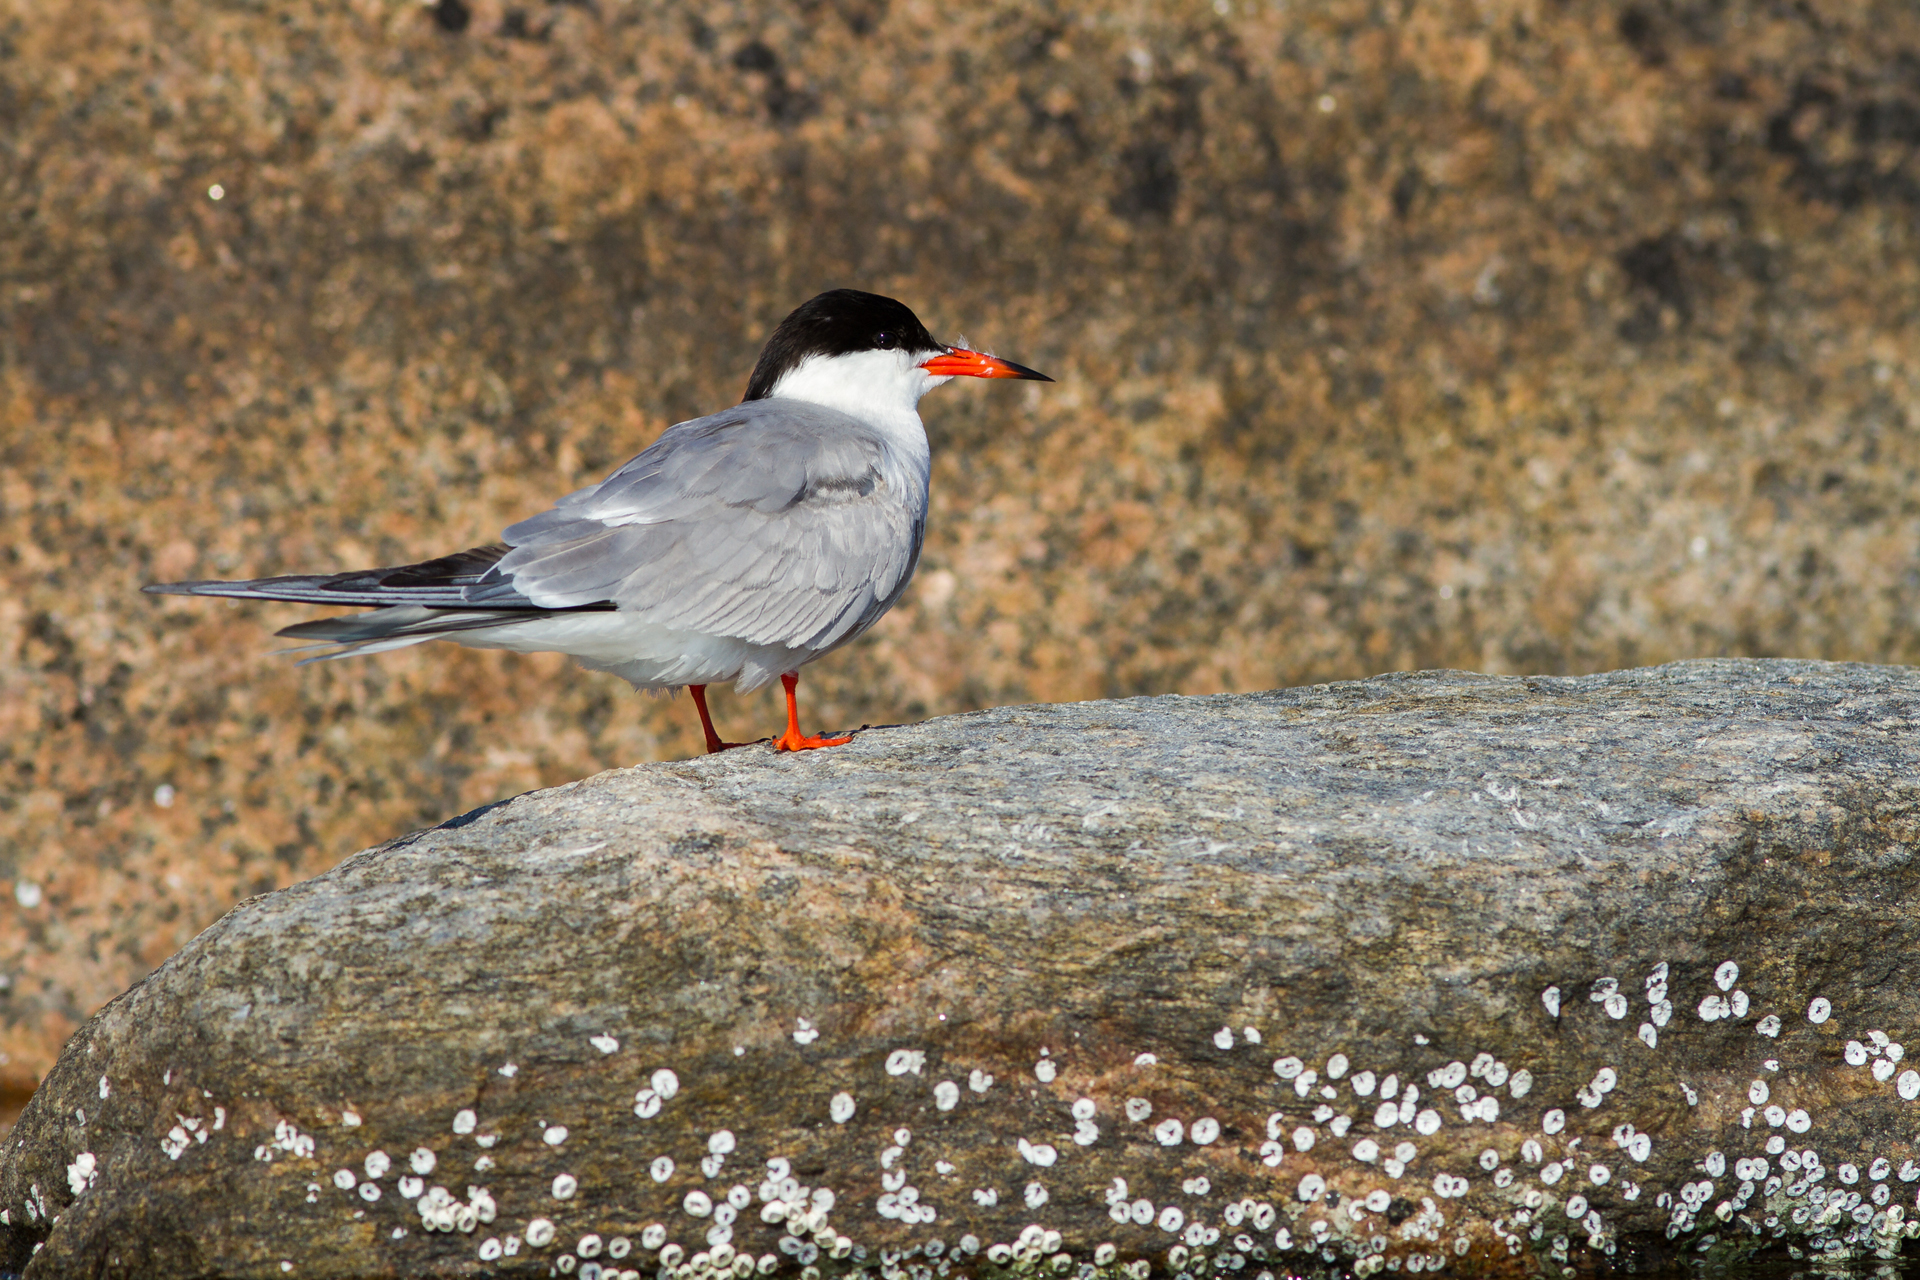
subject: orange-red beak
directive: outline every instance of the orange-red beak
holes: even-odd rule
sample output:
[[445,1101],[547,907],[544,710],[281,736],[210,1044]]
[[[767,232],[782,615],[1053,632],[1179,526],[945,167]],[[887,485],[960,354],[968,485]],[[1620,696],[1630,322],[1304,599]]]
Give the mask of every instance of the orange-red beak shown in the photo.
[[920,367],[937,376],[965,376],[985,378],[1007,378],[1048,381],[1052,379],[1034,370],[1007,360],[962,348],[954,347],[922,363]]

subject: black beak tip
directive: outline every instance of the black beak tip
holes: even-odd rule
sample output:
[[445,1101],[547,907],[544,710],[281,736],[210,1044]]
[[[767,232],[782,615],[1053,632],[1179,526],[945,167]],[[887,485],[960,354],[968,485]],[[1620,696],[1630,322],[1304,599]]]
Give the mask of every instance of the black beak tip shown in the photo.
[[1035,370],[1011,361],[1006,361],[1007,366],[1016,371],[1018,378],[1025,380],[1033,380],[1045,382],[1054,382],[1052,378]]

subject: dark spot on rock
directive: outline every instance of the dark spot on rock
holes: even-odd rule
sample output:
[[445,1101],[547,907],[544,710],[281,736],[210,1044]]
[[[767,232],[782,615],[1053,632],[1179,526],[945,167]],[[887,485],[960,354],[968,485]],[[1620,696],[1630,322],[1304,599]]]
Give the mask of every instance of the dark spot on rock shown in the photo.
[[711,853],[724,847],[727,842],[723,837],[703,832],[684,836],[669,843],[668,850],[671,857],[684,858],[699,854]]
[[1026,32],[1020,43],[1024,47],[1020,49],[1022,60],[1031,63],[1043,63],[1049,59],[1054,43],[1065,34],[1065,27],[1055,22],[1040,25]]
[[547,33],[544,27],[536,30],[532,27],[527,12],[516,8],[507,10],[503,17],[499,34],[510,39],[531,40],[544,39]]
[[1630,341],[1644,343],[1691,320],[1693,309],[1680,246],[1671,232],[1641,240],[1618,253],[1617,261],[1636,297],[1635,311],[1620,324],[1620,335]]
[[799,888],[798,878],[791,875],[773,875],[762,881],[757,890],[758,898],[768,901],[780,901],[792,897]]
[[1857,109],[1854,119],[1854,133],[1857,141],[1868,146],[1885,143],[1912,145],[1920,144],[1920,105],[1910,101],[1891,99],[1868,102]]
[[1408,214],[1418,193],[1420,179],[1417,171],[1410,167],[1397,178],[1391,192],[1391,199],[1396,216],[1404,219]]
[[787,124],[797,123],[813,113],[814,101],[811,95],[794,88],[787,83],[784,76],[775,76],[769,85],[764,101],[771,118],[778,123]]
[[1883,83],[1874,85],[1871,97],[1829,77],[1800,79],[1787,103],[1767,120],[1767,148],[1794,160],[1793,184],[1810,197],[1848,209],[1872,199],[1893,199],[1909,205],[1920,205],[1920,178],[1914,177],[1914,155],[1920,148],[1920,99],[1911,90]]
[[451,33],[459,33],[466,31],[471,19],[471,11],[462,0],[438,0],[431,8],[433,19],[441,29]]
[[1805,152],[1807,139],[1816,125],[1815,110],[1832,106],[1837,96],[1825,86],[1803,79],[1797,84],[1787,105],[1768,120],[1767,143],[1770,150],[1782,155],[1800,155]]
[[1616,22],[1616,31],[1620,38],[1632,48],[1646,66],[1659,66],[1666,62],[1667,56],[1654,20],[1646,10],[1636,5],[1623,10]]
[[477,111],[472,110],[464,104],[456,105],[455,124],[456,132],[468,141],[477,142],[485,141],[494,135],[498,122],[508,114],[508,108],[502,104],[489,104]]
[[1669,234],[1639,241],[1619,254],[1619,264],[1634,286],[1651,291],[1664,302],[1681,307],[1685,302],[1685,287],[1673,237]]
[[742,46],[732,57],[733,66],[737,69],[749,72],[772,73],[778,70],[780,63],[777,55],[765,42],[754,40]]
[[761,40],[752,40],[738,49],[730,60],[736,69],[749,74],[766,75],[767,81],[763,101],[771,117],[778,123],[794,123],[811,114],[814,106],[812,97],[791,85],[781,71],[780,59],[773,49]]
[[46,649],[47,657],[35,664],[42,671],[76,676],[81,669],[76,658],[77,647],[71,637],[49,612],[40,611],[31,616],[26,629],[27,637]]
[[1390,1203],[1386,1211],[1386,1216],[1390,1224],[1397,1226],[1408,1218],[1414,1213],[1415,1207],[1411,1201],[1403,1197],[1396,1197]]
[[836,6],[841,17],[853,35],[860,37],[870,35],[884,18],[888,10],[888,0],[840,0]]
[[1111,202],[1114,212],[1122,216],[1137,219],[1147,217],[1164,218],[1170,216],[1177,201],[1180,180],[1170,146],[1160,141],[1135,142],[1123,150],[1120,159],[1122,186]]

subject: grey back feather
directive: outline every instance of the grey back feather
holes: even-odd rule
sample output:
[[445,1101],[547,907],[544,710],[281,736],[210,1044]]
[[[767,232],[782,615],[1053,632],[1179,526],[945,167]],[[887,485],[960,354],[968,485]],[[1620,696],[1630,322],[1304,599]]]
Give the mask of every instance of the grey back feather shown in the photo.
[[653,445],[600,483],[563,497],[553,508],[505,530],[509,551],[464,597],[471,604],[526,601],[541,609],[576,608],[605,600],[659,626],[820,651],[851,639],[884,613],[904,589],[918,560],[924,533],[927,474],[873,427],[836,410],[798,400],[760,400],[669,428]]

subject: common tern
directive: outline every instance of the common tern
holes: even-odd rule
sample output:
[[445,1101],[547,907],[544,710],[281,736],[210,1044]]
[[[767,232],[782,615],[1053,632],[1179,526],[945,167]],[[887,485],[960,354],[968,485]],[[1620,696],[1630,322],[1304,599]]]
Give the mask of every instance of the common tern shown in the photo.
[[910,309],[891,298],[842,288],[817,295],[790,313],[768,338],[739,406],[669,427],[653,444],[601,481],[559,499],[550,509],[506,528],[500,542],[413,564],[341,573],[150,585],[147,592],[248,598],[363,607],[371,611],[301,623],[278,632],[325,651],[308,661],[375,653],[442,638],[469,647],[570,654],[583,667],[617,674],[641,690],[690,689],[710,753],[743,744],[722,742],[708,711],[705,686],[731,680],[742,694],[781,678],[787,696],[787,728],[771,745],[785,751],[840,745],[851,738],[802,735],[796,697],[799,669],[862,635],[900,599],[923,549],[931,454],[916,404],[925,393],[955,377],[1052,380],[1017,363],[935,340]]

